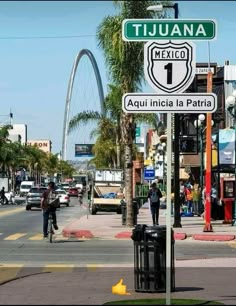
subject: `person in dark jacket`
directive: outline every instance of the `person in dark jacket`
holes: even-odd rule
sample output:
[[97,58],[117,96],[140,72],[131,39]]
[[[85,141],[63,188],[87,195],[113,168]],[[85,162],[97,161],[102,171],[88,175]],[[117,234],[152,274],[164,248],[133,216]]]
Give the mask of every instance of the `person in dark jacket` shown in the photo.
[[162,198],[162,194],[160,190],[157,186],[156,183],[153,183],[151,188],[148,193],[148,197],[151,213],[152,217],[153,225],[159,225],[159,216],[160,202],[160,198]]
[[49,182],[48,185],[48,189],[42,194],[41,201],[41,208],[43,212],[43,234],[45,239],[47,238],[48,234],[48,224],[49,214],[51,213],[53,220],[53,226],[55,230],[58,230],[56,214],[56,205],[52,205],[56,202],[56,204],[59,200],[59,199],[55,192],[55,183],[53,182]]

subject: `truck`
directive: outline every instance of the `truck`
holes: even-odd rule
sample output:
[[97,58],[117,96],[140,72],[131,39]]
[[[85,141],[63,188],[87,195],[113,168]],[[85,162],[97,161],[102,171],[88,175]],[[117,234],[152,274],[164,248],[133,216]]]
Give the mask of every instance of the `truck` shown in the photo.
[[93,176],[89,191],[89,209],[91,214],[94,215],[98,212],[104,212],[102,211],[121,213],[121,200],[124,199],[123,188],[124,190],[124,175],[123,170],[119,169],[103,169],[99,170],[95,170]]
[[34,181],[22,181],[20,187],[20,196],[22,197],[27,195],[31,188],[32,187],[34,187]]

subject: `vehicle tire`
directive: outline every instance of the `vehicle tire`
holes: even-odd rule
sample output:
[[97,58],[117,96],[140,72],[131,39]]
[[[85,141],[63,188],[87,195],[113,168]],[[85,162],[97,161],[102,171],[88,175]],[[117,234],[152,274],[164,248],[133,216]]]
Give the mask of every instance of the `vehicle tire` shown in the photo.
[[28,210],[26,211],[31,210],[31,206],[30,205],[26,205],[26,210]]
[[97,211],[98,210],[94,207],[92,207],[91,213],[92,215],[96,215]]

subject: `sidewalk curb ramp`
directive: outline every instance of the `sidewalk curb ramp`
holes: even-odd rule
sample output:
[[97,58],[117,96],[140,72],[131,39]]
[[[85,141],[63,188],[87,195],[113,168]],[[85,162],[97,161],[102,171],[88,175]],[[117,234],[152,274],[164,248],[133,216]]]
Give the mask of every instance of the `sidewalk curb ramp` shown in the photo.
[[196,240],[211,241],[230,241],[235,239],[235,235],[219,234],[212,234],[208,233],[210,234],[194,234],[193,233],[192,238]]

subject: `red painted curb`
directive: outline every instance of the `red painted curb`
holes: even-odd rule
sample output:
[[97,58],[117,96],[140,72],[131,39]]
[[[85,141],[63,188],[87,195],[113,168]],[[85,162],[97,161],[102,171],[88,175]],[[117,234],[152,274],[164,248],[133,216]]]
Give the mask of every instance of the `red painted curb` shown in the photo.
[[187,237],[186,233],[174,233],[174,240],[183,240],[187,238]]
[[119,238],[117,239],[122,238],[130,239],[132,234],[132,233],[127,231],[125,232],[121,232],[115,235],[115,238]]
[[195,234],[191,236],[193,237],[192,238],[196,240],[213,241],[228,241],[233,240],[235,239],[235,235],[228,235],[222,234],[224,235],[210,234]]
[[69,229],[64,228],[66,229],[63,229],[62,233],[64,237],[75,238],[73,237],[82,238],[94,238],[94,235],[90,232],[92,231],[87,230],[83,230],[71,229],[67,228]]

